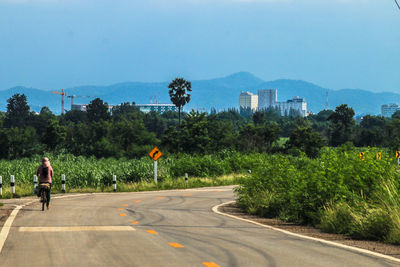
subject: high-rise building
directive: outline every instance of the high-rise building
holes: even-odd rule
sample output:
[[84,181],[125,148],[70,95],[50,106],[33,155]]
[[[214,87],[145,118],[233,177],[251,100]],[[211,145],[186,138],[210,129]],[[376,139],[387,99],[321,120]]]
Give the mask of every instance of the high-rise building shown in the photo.
[[382,116],[387,117],[391,117],[396,111],[400,110],[400,106],[396,104],[392,103],[393,104],[386,104],[381,106],[381,112]]
[[259,110],[266,109],[270,107],[273,107],[277,102],[277,89],[264,89],[262,90],[258,90],[258,108]]
[[244,109],[249,108],[252,110],[257,110],[258,106],[258,96],[253,94],[249,92],[241,92],[240,96],[239,97],[239,107]]
[[296,96],[291,99],[286,101],[287,102],[278,102],[273,106],[276,107],[280,110],[282,116],[288,116],[299,115],[303,117],[307,116],[307,104],[304,98],[301,98],[297,96]]

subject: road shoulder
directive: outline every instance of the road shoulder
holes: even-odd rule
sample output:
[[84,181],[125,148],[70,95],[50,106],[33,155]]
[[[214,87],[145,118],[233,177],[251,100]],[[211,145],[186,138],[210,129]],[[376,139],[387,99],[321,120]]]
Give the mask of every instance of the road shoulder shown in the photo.
[[246,214],[237,206],[235,202],[231,202],[226,204],[225,204],[218,207],[218,211],[225,214],[231,215],[258,223],[267,226],[280,229],[286,231],[296,234],[303,235],[308,237],[315,238],[337,243],[344,245],[367,250],[374,253],[378,253],[399,259],[400,259],[400,246],[397,246],[374,241],[356,240],[344,235],[325,233],[320,230],[313,227],[299,225],[282,221],[278,219],[263,218],[253,215]]

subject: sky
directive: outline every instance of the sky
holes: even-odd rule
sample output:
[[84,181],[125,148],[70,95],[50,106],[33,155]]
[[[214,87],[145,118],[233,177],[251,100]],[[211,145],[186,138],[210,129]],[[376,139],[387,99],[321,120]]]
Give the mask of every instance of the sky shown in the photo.
[[226,76],[239,71],[247,71],[266,81],[278,79],[298,79],[308,81],[330,89],[357,88],[377,92],[388,91],[400,93],[400,11],[392,0],[0,0],[0,91],[16,86],[24,86],[47,90],[84,85],[106,85],[130,81],[169,81],[178,76],[190,80],[209,79]]

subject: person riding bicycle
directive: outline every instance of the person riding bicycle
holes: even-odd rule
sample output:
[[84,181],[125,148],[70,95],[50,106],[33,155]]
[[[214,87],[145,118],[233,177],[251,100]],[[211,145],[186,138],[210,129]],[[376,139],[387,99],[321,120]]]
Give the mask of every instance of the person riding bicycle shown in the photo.
[[42,164],[38,167],[37,171],[37,175],[39,178],[39,185],[45,183],[49,184],[49,186],[50,186],[48,190],[46,190],[47,203],[46,204],[48,210],[49,208],[50,198],[50,194],[52,182],[52,177],[54,177],[54,173],[49,160],[47,157],[43,157],[42,160]]

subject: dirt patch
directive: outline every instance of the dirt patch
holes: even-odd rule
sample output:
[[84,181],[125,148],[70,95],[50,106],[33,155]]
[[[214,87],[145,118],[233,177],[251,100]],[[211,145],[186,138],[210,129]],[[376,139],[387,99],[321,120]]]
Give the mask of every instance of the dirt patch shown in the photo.
[[344,235],[325,233],[320,230],[313,227],[299,225],[282,221],[278,219],[263,218],[253,215],[245,214],[235,203],[231,203],[226,205],[219,207],[219,211],[242,218],[254,221],[263,224],[288,231],[308,236],[322,239],[368,250],[379,253],[398,258],[400,258],[400,246],[385,244],[380,242],[372,241],[360,240],[356,240]]
[[9,216],[14,208],[15,207],[7,206],[1,206],[0,209],[0,227],[2,227]]

